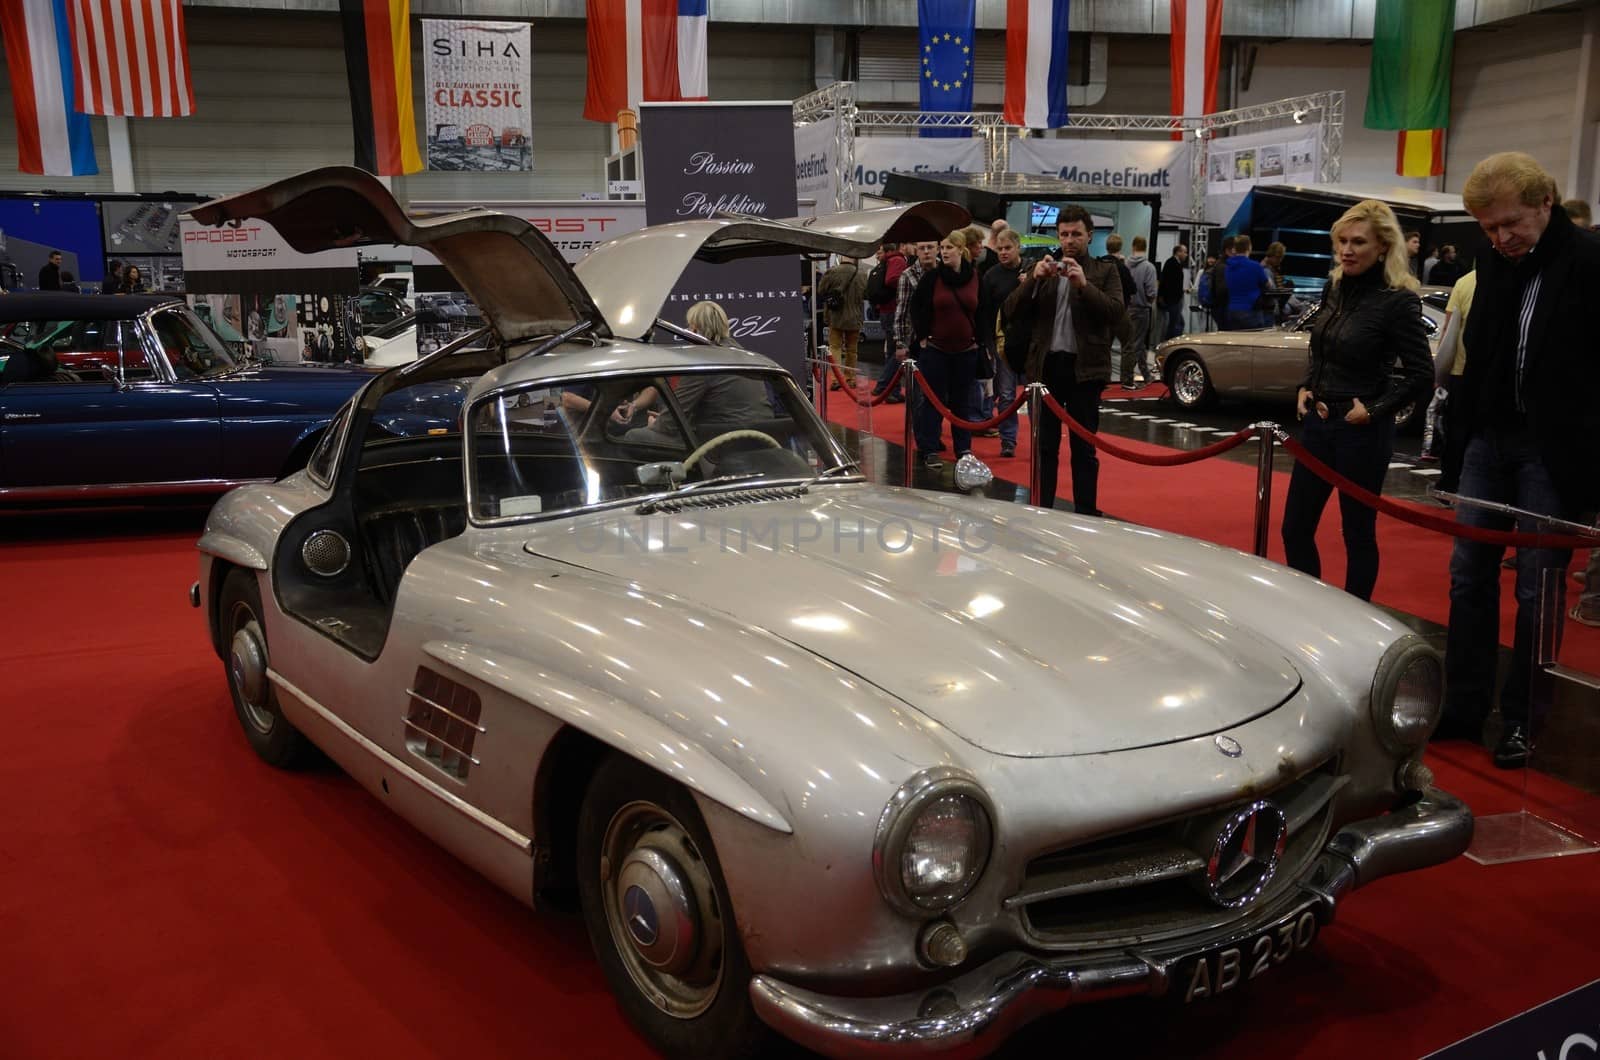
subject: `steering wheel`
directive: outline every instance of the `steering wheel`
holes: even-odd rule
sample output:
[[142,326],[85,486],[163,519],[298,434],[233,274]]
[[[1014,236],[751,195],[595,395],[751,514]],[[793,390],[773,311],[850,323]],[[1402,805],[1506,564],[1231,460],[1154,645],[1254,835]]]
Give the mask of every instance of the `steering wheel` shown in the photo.
[[697,462],[714,449],[729,441],[744,439],[758,440],[773,448],[783,448],[780,443],[765,433],[754,429],[738,429],[725,432],[706,441],[685,458],[683,465],[685,473],[691,470]]

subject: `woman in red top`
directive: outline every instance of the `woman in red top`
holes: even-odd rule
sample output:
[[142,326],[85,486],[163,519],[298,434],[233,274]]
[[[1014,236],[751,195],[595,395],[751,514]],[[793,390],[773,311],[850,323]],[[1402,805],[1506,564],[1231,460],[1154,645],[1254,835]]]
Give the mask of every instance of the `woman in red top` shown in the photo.
[[[909,320],[922,351],[918,366],[935,395],[960,419],[976,420],[979,412],[972,401],[977,360],[976,313],[978,290],[977,270],[967,256],[965,232],[958,230],[947,235],[939,246],[939,264],[922,277],[912,295]],[[942,418],[929,402],[919,402],[914,415],[914,431],[919,458],[924,468],[942,468]],[[971,451],[970,432],[951,426],[952,443],[957,458]]]

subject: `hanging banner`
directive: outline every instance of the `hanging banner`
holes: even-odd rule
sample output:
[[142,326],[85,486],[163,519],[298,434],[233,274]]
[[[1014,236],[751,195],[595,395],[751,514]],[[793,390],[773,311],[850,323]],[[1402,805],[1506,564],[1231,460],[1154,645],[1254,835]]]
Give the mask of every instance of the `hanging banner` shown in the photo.
[[1069,182],[1101,186],[1114,191],[1149,191],[1160,195],[1162,217],[1188,219],[1192,199],[1190,167],[1190,145],[1188,141],[1142,141],[1066,138],[1029,138],[1013,140],[1009,148],[1011,173],[1049,175]]
[[982,173],[986,167],[984,140],[972,138],[932,138],[884,136],[858,137],[854,141],[855,184],[859,193],[881,195],[890,173],[923,174],[946,173]]
[[247,294],[276,295],[281,293],[354,294],[359,290],[358,252],[353,246],[306,254],[294,250],[270,223],[257,219],[246,220],[237,225],[206,226],[184,216],[179,228],[186,289],[191,294]]
[[1320,124],[1301,124],[1264,132],[1221,137],[1210,141],[1207,171],[1207,218],[1214,223],[1225,223],[1234,213],[1246,193],[1258,185],[1317,183],[1320,175]]
[[[640,112],[646,216],[649,225],[714,218],[719,212],[747,213],[780,220],[798,214],[795,145],[790,101],[750,103],[643,103]],[[681,324],[689,307],[703,299],[718,302],[729,316],[733,335],[741,345],[772,358],[798,377],[803,371],[805,349],[803,317],[799,288],[803,268],[798,255],[747,258],[723,264],[693,262],[685,270],[662,312],[666,318]]]
[[426,90],[426,137],[427,169],[434,170],[499,172],[532,170],[530,65],[531,35],[528,23],[423,19]]
[[837,212],[841,207],[838,201],[839,179],[838,151],[837,144],[838,121],[835,116],[823,120],[796,126],[794,132],[796,165],[795,169],[798,198],[815,200],[817,213]]

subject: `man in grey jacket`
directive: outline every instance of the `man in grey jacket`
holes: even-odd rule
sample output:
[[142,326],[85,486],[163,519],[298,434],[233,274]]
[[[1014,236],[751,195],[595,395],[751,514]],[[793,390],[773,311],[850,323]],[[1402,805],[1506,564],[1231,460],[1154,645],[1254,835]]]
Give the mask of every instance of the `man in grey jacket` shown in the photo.
[[[1157,270],[1147,257],[1148,243],[1144,236],[1135,236],[1132,242],[1132,253],[1126,263],[1133,280],[1133,288],[1127,303],[1129,323],[1122,346],[1120,365],[1120,376],[1124,390],[1136,390],[1142,385],[1148,385],[1156,379],[1155,369],[1149,362],[1149,340],[1152,310],[1156,303],[1159,281]],[[1134,383],[1135,366],[1143,379],[1143,384]]]

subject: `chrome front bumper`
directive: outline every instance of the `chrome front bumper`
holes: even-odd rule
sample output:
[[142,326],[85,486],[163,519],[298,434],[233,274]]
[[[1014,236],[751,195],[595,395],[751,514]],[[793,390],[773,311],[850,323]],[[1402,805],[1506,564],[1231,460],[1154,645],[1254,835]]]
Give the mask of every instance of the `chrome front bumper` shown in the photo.
[[834,1056],[904,1055],[976,1058],[998,1048],[1014,1029],[1039,1016],[1073,1004],[1139,995],[1160,996],[1169,991],[1169,975],[1180,959],[1199,950],[1247,938],[1309,898],[1316,902],[1319,921],[1328,923],[1343,895],[1385,876],[1439,864],[1464,852],[1472,838],[1473,818],[1465,803],[1444,792],[1431,788],[1418,803],[1386,815],[1353,823],[1334,835],[1298,885],[1221,931],[1100,957],[1052,959],[1025,954],[1007,954],[926,991],[883,998],[831,997],[796,987],[762,974],[753,978],[750,989],[757,1012],[773,1028],[810,1049]]

